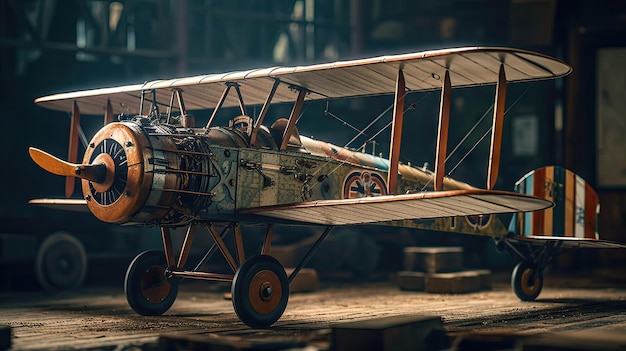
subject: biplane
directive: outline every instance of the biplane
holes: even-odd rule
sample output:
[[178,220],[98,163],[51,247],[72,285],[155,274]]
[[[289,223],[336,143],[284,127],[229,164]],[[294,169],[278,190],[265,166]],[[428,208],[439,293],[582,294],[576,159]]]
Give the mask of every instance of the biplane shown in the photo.
[[[513,291],[523,300],[535,300],[543,285],[543,269],[561,247],[622,247],[617,243],[599,240],[595,227],[599,207],[597,195],[580,177],[560,167],[546,167],[527,174],[512,191],[494,190],[498,175],[507,84],[559,78],[570,73],[571,67],[555,58],[526,50],[492,47],[471,47],[412,53],[294,67],[277,67],[147,82],[142,84],[57,94],[35,99],[35,103],[47,108],[71,112],[69,157],[67,162],[31,146],[30,158],[45,170],[67,178],[65,199],[35,199],[31,203],[70,209],[85,207],[102,222],[160,227],[164,251],[147,251],[138,255],[129,266],[125,278],[125,293],[130,307],[140,315],[161,315],[174,304],[181,278],[231,282],[232,304],[240,320],[252,328],[269,327],[281,317],[288,303],[289,285],[324,240],[337,225],[380,224],[494,236],[500,246],[521,258],[512,275]],[[300,135],[296,125],[307,101],[378,95],[393,95],[393,106],[388,159]],[[445,175],[452,88],[495,85],[495,93],[486,186],[480,189]],[[441,91],[434,170],[399,162],[406,95],[426,91]],[[270,253],[275,223],[279,223],[323,226],[323,232],[290,275]],[[104,125],[87,143],[82,162],[78,163],[78,140],[82,115],[104,115]],[[196,229],[203,228],[214,241],[194,270],[186,268]],[[242,227],[245,222],[265,225],[264,242],[254,256],[244,251]],[[206,259],[219,250],[231,271],[227,272],[208,272],[201,270]],[[292,104],[289,116],[269,120],[271,107],[277,104]],[[216,125],[216,114],[227,108],[238,110],[227,127]],[[185,239],[180,248],[173,247],[172,228],[186,227]],[[207,123],[198,126],[191,111],[209,110]],[[75,178],[81,179],[82,198],[73,198]],[[496,214],[515,214],[510,226],[506,227]],[[249,116],[250,106],[259,106],[258,115]],[[232,233],[234,248],[226,243],[226,236]]]

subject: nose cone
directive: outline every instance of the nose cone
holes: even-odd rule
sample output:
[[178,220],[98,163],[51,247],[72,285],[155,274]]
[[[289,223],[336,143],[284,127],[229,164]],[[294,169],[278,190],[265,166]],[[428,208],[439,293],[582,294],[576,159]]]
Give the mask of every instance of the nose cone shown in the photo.
[[144,173],[144,161],[142,146],[147,144],[144,134],[137,125],[125,123],[110,123],[97,132],[88,146],[83,159],[83,163],[103,165],[104,171],[99,182],[89,179],[83,179],[82,184],[83,195],[91,212],[102,221],[114,223],[126,223],[142,206],[149,192],[149,187],[144,184],[146,177]]

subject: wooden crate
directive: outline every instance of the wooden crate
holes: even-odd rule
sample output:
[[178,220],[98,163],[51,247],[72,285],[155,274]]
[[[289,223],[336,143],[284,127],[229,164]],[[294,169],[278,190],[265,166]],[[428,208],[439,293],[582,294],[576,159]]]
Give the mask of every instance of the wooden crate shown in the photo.
[[453,272],[458,271],[463,269],[463,248],[459,247],[408,247],[404,249],[404,271],[416,271],[430,273]]
[[416,291],[424,291],[425,287],[425,278],[427,273],[422,272],[404,271],[400,271],[395,278],[395,281],[398,287],[403,290]]
[[331,350],[338,351],[391,351],[415,351],[432,349],[429,337],[433,332],[442,330],[442,322],[441,317],[431,316],[402,315],[336,324],[332,326]]
[[486,270],[469,270],[465,271],[448,273],[438,273],[428,274],[425,276],[424,289],[426,292],[435,293],[463,293],[481,290],[490,288],[490,271]]

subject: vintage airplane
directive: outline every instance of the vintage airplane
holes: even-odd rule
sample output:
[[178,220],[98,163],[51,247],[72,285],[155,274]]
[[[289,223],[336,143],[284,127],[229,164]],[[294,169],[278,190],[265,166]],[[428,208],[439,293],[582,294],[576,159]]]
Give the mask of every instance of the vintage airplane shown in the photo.
[[[599,240],[595,228],[599,200],[591,188],[573,173],[558,167],[541,168],[522,179],[516,192],[494,190],[500,162],[500,150],[507,84],[564,77],[572,70],[567,64],[539,53],[509,48],[472,47],[414,53],[297,67],[279,67],[147,82],[143,84],[59,94],[39,98],[34,102],[46,108],[72,112],[68,163],[38,149],[30,147],[31,158],[48,172],[67,177],[66,199],[37,199],[30,203],[71,209],[86,205],[93,215],[105,222],[161,227],[164,252],[147,251],[138,255],[126,270],[125,291],[130,308],[142,315],[160,315],[168,310],[176,299],[180,278],[231,282],[232,302],[238,318],[255,329],[270,326],[281,317],[287,305],[290,283],[335,226],[372,223],[494,236],[500,246],[522,257],[511,278],[514,291],[523,301],[537,298],[543,284],[543,269],[561,246],[622,247],[618,244]],[[299,135],[296,125],[306,101],[377,95],[394,94],[389,159],[385,159]],[[445,176],[451,95],[453,87],[472,87],[495,84],[495,98],[486,189],[477,188]],[[434,171],[399,163],[405,96],[410,93],[441,90],[439,124]],[[270,252],[275,222],[325,226],[324,232],[289,276]],[[80,116],[85,115],[104,115],[104,126],[88,141],[82,163],[77,163]],[[202,260],[191,270],[185,268],[197,227],[204,227],[215,241]],[[243,246],[242,223],[266,224],[266,235],[259,253],[247,257]],[[204,261],[218,249],[232,270],[231,274],[201,271]],[[278,103],[294,103],[288,118],[277,118],[269,127],[264,125],[269,108]],[[241,110],[228,127],[214,125],[216,114],[228,106]],[[186,227],[186,236],[177,258],[172,242],[171,228]],[[191,110],[213,110],[205,126],[196,126]],[[493,214],[516,213],[510,230]],[[81,179],[83,199],[72,199],[75,177]],[[247,111],[251,105],[260,106],[259,114],[251,119]],[[234,253],[226,243],[225,236],[233,232]]]

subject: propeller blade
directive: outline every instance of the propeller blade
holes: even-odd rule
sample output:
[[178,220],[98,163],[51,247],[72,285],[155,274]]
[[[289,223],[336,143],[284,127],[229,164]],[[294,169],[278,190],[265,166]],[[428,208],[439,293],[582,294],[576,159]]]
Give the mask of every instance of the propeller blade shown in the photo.
[[57,175],[69,177],[75,177],[99,183],[103,182],[106,174],[106,166],[102,164],[91,165],[87,164],[76,164],[64,161],[46,152],[30,146],[29,153],[34,162],[46,171]]

